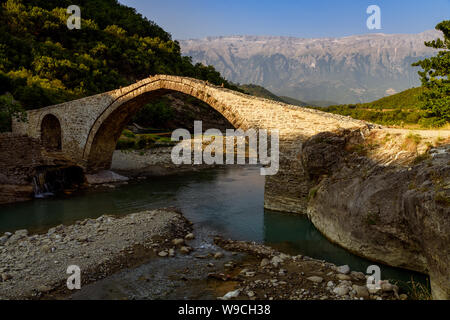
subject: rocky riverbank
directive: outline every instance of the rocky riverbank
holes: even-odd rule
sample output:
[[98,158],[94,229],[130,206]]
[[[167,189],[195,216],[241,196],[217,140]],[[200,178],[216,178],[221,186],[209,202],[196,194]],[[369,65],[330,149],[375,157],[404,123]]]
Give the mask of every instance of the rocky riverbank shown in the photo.
[[228,300],[232,298],[257,300],[387,300],[404,300],[408,298],[406,294],[399,292],[399,287],[386,280],[379,282],[377,286],[367,286],[367,280],[368,276],[360,272],[351,271],[348,265],[338,266],[328,262],[300,255],[293,256],[279,252],[270,247],[258,244],[240,241],[224,240],[216,237],[215,243],[228,251],[243,252],[259,259],[258,263],[237,265],[232,261],[225,263],[227,272],[218,276],[224,281],[232,279],[239,281],[233,290],[218,299]]
[[[178,211],[171,209],[161,209],[132,214],[122,218],[103,216],[96,219],[87,219],[68,226],[60,225],[51,229],[45,234],[28,235],[28,230],[18,230],[14,234],[6,233],[0,237],[0,299],[36,299],[55,295],[59,296],[70,293],[66,287],[67,273],[67,266],[76,265],[80,267],[82,274],[81,278],[83,284],[95,281],[124,268],[138,265],[155,256],[160,252],[167,249],[167,255],[171,254],[171,240],[175,238],[183,238],[190,233],[190,224]],[[182,249],[189,252],[188,246]]]
[[[133,268],[157,261],[171,270],[163,279],[163,283],[182,280],[179,290],[214,288],[212,298],[227,299],[303,299],[339,300],[344,299],[407,299],[396,286],[385,281],[377,288],[368,289],[365,284],[367,276],[359,272],[352,272],[348,266],[341,266],[299,255],[291,256],[259,244],[214,238],[216,249],[206,253],[202,248],[211,246],[202,242],[198,247],[190,244],[196,236],[192,233],[192,225],[175,209],[161,209],[132,214],[121,218],[103,216],[97,219],[86,219],[69,226],[62,225],[52,228],[45,234],[28,235],[27,230],[20,230],[12,234],[7,233],[0,238],[0,299],[53,299],[67,298],[75,292],[66,289],[67,269],[68,265],[78,265],[81,270],[82,287],[108,277],[126,268]],[[154,273],[141,278],[154,289],[160,286],[161,279],[154,279]],[[204,266],[192,268],[200,261]],[[196,274],[192,280],[190,274]],[[177,259],[180,255],[186,258]],[[164,297],[156,295],[159,299]]]
[[428,137],[413,133],[384,130],[374,130],[370,132],[357,131],[353,132],[322,133],[305,142],[302,152],[302,164],[309,178],[310,187],[308,203],[308,216],[316,227],[329,239],[350,251],[364,257],[390,265],[429,274],[434,299],[450,299],[450,275],[448,266],[450,262],[450,219],[450,137]]

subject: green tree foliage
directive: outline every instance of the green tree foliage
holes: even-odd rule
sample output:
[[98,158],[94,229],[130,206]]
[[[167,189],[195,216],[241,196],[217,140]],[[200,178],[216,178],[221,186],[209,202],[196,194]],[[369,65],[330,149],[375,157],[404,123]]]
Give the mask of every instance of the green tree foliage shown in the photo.
[[13,97],[9,94],[5,94],[0,96],[0,132],[4,132],[11,131],[11,120],[13,116],[20,121],[26,121],[26,116],[20,104],[13,100]]
[[437,49],[441,49],[436,56],[416,62],[412,66],[419,66],[424,70],[418,72],[421,77],[422,86],[428,90],[424,91],[422,98],[423,102],[422,108],[424,109],[426,119],[422,122],[426,125],[435,125],[440,126],[450,121],[450,36],[450,19],[437,24],[436,29],[442,31],[445,36],[443,40],[439,38],[429,42],[425,42],[426,46]]
[[69,30],[66,25],[69,15],[66,11],[68,6],[74,3],[70,0],[2,0],[0,10],[0,94],[8,92],[27,110],[63,102],[115,89],[155,74],[183,75],[209,81],[210,83],[236,89],[234,85],[230,84],[212,67],[199,64],[193,65],[190,57],[181,57],[179,42],[171,40],[171,35],[155,24],[140,15],[132,8],[119,4],[117,0],[80,0],[76,3],[81,9],[81,30]]
[[173,110],[170,105],[170,101],[167,98],[163,97],[155,101],[147,104],[138,111],[133,120],[143,126],[148,127],[160,126],[164,127],[167,123],[173,116]]

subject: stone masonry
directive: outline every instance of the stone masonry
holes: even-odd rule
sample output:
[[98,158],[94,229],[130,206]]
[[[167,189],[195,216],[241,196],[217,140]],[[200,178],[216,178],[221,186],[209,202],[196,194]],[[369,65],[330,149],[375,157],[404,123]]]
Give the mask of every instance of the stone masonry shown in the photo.
[[156,75],[123,88],[73,101],[28,112],[28,123],[13,122],[13,132],[42,140],[42,122],[45,116],[51,114],[59,120],[61,128],[61,150],[65,157],[89,171],[96,171],[109,168],[117,140],[126,124],[140,108],[154,98],[174,91],[190,95],[203,101],[222,114],[235,128],[244,130],[253,129],[279,130],[280,138],[280,169],[277,175],[266,177],[265,196],[265,206],[270,209],[295,212],[305,212],[307,195],[309,188],[305,179],[301,163],[302,142],[321,132],[333,132],[340,129],[355,129],[367,127],[367,123],[347,117],[326,113],[316,110],[299,107],[247,95],[213,85],[203,81],[184,77],[161,75]]

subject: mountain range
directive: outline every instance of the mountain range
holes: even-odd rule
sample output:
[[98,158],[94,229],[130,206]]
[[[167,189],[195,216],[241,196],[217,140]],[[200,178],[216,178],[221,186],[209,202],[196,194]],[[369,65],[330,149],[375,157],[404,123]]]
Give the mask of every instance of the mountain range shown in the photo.
[[443,36],[439,31],[430,30],[417,34],[378,34],[356,35],[338,38],[321,38],[313,39],[271,36],[234,36],[214,37],[179,41],[183,55],[191,56],[193,61],[214,66],[226,78],[235,83],[261,85],[277,95],[293,98],[314,105],[325,106],[333,104],[356,103],[369,102],[420,85],[417,67],[411,67],[412,63],[435,54],[434,50],[425,46],[424,42]]

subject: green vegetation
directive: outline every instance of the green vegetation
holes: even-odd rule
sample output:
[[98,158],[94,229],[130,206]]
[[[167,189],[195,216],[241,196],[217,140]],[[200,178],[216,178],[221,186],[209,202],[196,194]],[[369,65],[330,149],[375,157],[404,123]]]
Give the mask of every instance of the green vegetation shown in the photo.
[[354,118],[385,125],[394,125],[417,124],[422,122],[426,115],[420,107],[420,98],[425,89],[420,87],[418,88],[413,88],[391,96],[386,97],[370,103],[358,104],[336,105],[318,109],[324,111],[347,116]]
[[308,195],[308,201],[315,198],[316,195],[319,188],[320,187],[314,187],[310,189]]
[[[121,5],[115,0],[80,0],[76,3],[81,9],[81,30],[68,30],[66,23],[69,15],[66,11],[68,6],[74,4],[69,0],[1,0],[0,14],[0,95],[11,94],[17,103],[16,109],[30,110],[104,92],[124,86],[154,74],[182,75],[209,81],[210,83],[237,90],[239,89],[225,80],[213,67],[200,64],[192,64],[191,58],[181,56],[179,42],[171,40],[171,35],[155,24],[138,14],[134,9]],[[11,105],[5,105],[6,100],[2,99],[0,109],[0,131],[6,131],[10,128]]]
[[427,89],[420,98],[424,102],[421,106],[425,113],[425,124],[429,126],[441,126],[450,121],[450,33],[450,19],[437,24],[436,29],[442,31],[444,35],[444,40],[438,39],[429,42],[425,42],[425,46],[437,49],[441,49],[436,56],[416,62],[413,66],[419,66],[424,70],[418,72],[421,77],[422,86]]
[[445,125],[450,122],[450,81],[449,77],[450,69],[450,19],[437,24],[436,29],[444,32],[444,40],[439,39],[425,43],[426,46],[438,49],[443,49],[434,57],[419,61],[412,66],[421,66],[424,70],[419,72],[422,82],[422,87],[409,89],[397,94],[380,99],[375,102],[360,104],[335,105],[324,108],[320,108],[320,110],[352,117],[358,119],[364,120],[385,125],[419,125],[422,127],[440,127]]
[[160,146],[170,146],[176,144],[171,141],[170,133],[163,133],[141,134],[135,134],[128,130],[124,130],[116,145],[116,150],[142,150]]
[[423,154],[418,155],[414,158],[413,163],[415,165],[416,165],[423,162],[424,161],[428,160],[432,157],[427,153],[423,153]]
[[411,276],[411,280],[406,282],[393,279],[390,282],[397,285],[403,290],[405,290],[409,300],[433,300],[431,292],[431,288],[428,279],[425,284],[414,280]]
[[171,107],[171,103],[169,99],[165,97],[162,97],[150,103],[141,108],[135,116],[133,120],[134,122],[138,122],[140,126],[151,127],[155,126],[162,127],[168,127],[167,123],[173,116],[174,111]]

